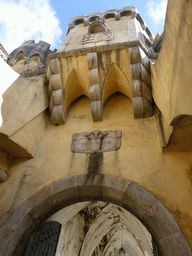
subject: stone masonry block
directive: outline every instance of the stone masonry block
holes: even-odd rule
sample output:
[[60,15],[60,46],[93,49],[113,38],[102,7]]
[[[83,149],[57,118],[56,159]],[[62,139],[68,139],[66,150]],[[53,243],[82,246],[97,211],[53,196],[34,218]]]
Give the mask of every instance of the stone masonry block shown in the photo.
[[79,194],[77,184],[77,176],[73,176],[71,177],[59,180],[53,183],[52,186],[57,203],[62,207],[66,207],[66,206],[70,205],[79,201]]
[[192,256],[192,251],[189,245],[186,240],[186,239],[181,231],[180,231],[165,237],[165,238],[159,241],[159,247],[161,255],[170,256],[182,256],[180,255],[187,256]]
[[102,196],[104,200],[104,201],[108,201],[113,202],[119,205],[121,205],[124,197],[124,194],[131,182],[120,177],[117,177],[108,175],[104,175],[104,177],[101,185],[102,187]]
[[173,217],[160,201],[158,200],[150,207],[146,210],[144,215],[143,216],[143,220],[151,227],[153,227],[153,230],[150,230],[155,239],[163,238],[167,236],[176,232],[180,231],[180,228],[176,222]]
[[97,175],[93,176],[85,175],[79,175],[78,178],[78,184],[79,196],[81,201],[90,200],[101,200],[102,196],[101,195],[101,184],[103,177],[103,175]]
[[13,253],[17,244],[20,239],[20,235],[18,234],[14,231],[4,225],[1,229],[0,227],[0,255],[2,256],[6,256],[13,255]]
[[5,223],[6,226],[20,234],[22,234],[26,231],[25,230],[29,228],[32,224],[38,217],[34,212],[32,208],[32,206],[30,200],[27,200],[19,207],[15,210]]
[[146,210],[158,200],[146,190],[140,186],[135,183],[132,182],[125,193],[123,201],[123,206],[124,206],[129,209],[130,209],[141,219]]

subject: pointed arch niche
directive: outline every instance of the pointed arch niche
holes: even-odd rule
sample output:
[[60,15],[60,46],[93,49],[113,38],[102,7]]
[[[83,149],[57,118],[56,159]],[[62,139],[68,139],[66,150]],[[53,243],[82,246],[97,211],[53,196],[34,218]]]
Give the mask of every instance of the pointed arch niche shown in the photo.
[[106,101],[114,94],[119,93],[123,94],[128,97],[131,101],[132,103],[132,95],[131,82],[129,82],[126,76],[120,68],[114,63],[112,63],[107,73],[104,83],[102,93],[102,103],[104,107]]
[[90,93],[89,89],[82,85],[79,78],[78,73],[76,70],[77,69],[73,69],[69,75],[69,76],[66,83],[64,91],[65,91],[65,97],[64,108],[66,112],[68,111],[69,107],[71,104],[73,102],[78,98],[84,95],[88,97],[90,100]]
[[104,104],[109,97],[117,92],[119,92],[125,95],[132,101],[132,95],[131,84],[121,69],[114,63],[112,63],[107,73],[104,83],[102,93],[102,102],[103,106]]

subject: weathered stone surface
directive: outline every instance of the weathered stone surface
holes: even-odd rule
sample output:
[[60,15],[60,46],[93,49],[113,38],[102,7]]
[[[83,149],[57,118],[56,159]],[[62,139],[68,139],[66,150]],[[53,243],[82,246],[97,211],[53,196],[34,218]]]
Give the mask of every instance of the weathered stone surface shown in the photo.
[[0,254],[1,256],[5,256],[12,255],[12,254],[14,251],[17,244],[20,239],[20,235],[16,233],[16,232],[9,228],[4,225],[4,226],[0,228]]
[[123,200],[122,205],[134,212],[139,218],[142,218],[147,209],[153,205],[157,200],[155,197],[146,190],[135,183],[131,183],[128,188],[124,195],[124,199]]
[[42,64],[46,65],[46,61],[48,53],[49,54],[53,52],[49,49],[50,46],[51,45],[43,41],[40,41],[36,44],[34,40],[29,40],[24,43],[18,48],[17,48],[12,52],[10,54],[8,58],[8,63],[14,62],[14,63],[18,61],[20,58],[19,54],[22,52],[24,56],[24,57],[28,57],[30,58],[35,55],[39,55]]
[[121,146],[121,142],[122,132],[119,130],[115,131],[103,131],[105,132],[99,131],[95,131],[88,133],[89,132],[83,133],[77,133],[73,134],[72,138],[71,151],[77,153],[85,153],[87,154],[97,152],[105,152],[109,151],[118,150]]
[[17,233],[21,235],[33,224],[34,220],[38,218],[38,217],[34,212],[31,205],[30,200],[27,200],[26,202],[22,204],[19,208],[17,208],[5,223],[6,226],[11,229],[17,232]]
[[49,65],[47,71],[47,78],[49,82],[48,89],[49,102],[50,122],[52,124],[58,125],[59,124],[64,124],[66,121],[66,113],[64,105],[65,104],[65,100],[62,82],[61,73],[60,63],[59,58],[55,58],[50,60]]
[[102,95],[100,84],[99,72],[98,65],[98,59],[97,52],[91,52],[93,53],[88,53],[87,56],[89,72],[90,93],[91,103],[91,109],[93,121],[102,121],[103,117]]
[[151,232],[155,239],[160,239],[166,237],[171,234],[179,231],[180,229],[178,225],[172,216],[169,212],[160,201],[156,201],[153,205],[148,208],[143,216],[143,220],[147,223],[149,224],[150,222],[150,227],[153,227],[153,231],[151,231]]
[[137,118],[144,118],[152,116],[154,114],[151,87],[151,80],[149,66],[149,60],[142,50],[138,47],[139,48],[135,47],[129,49],[130,55],[131,70],[132,80],[132,93],[133,99],[134,113],[134,117]]
[[98,19],[102,19],[106,20],[106,19],[114,17],[117,21],[121,19],[123,16],[127,16],[132,18],[136,18],[139,22],[142,28],[146,33],[150,39],[153,39],[153,36],[150,30],[147,26],[135,7],[134,6],[130,6],[128,7],[124,7],[120,10],[115,9],[104,12],[106,13],[102,13],[100,12],[91,14],[88,16],[85,15],[81,16],[77,16],[73,19],[70,22],[69,27],[69,31],[74,29],[78,23],[79,24],[84,23],[85,26],[89,25],[89,24],[98,18]]
[[159,246],[160,252],[162,255],[171,256],[181,256],[179,255],[191,256],[192,254],[192,252],[186,239],[181,231],[179,231],[177,232],[169,235],[159,241]]
[[92,177],[89,177],[89,175],[82,175],[78,176],[78,184],[77,182],[78,187],[79,197],[81,201],[96,200],[99,198],[102,198],[101,185],[103,178],[103,176],[101,175],[96,175]]
[[[119,204],[123,201],[122,206],[128,209],[132,212],[144,222],[156,239],[157,243],[159,243],[159,248],[166,240],[167,248],[163,247],[165,251],[161,254],[168,256],[167,251],[172,256],[176,247],[181,252],[179,253],[187,252],[187,256],[191,253],[190,249],[179,227],[171,215],[159,201],[147,191],[135,183],[123,179],[119,177],[104,175],[96,175],[93,179],[89,179],[89,175],[82,175],[80,176],[75,176],[61,180],[59,180],[39,191],[35,196],[23,203],[11,216],[2,228],[3,234],[3,240],[5,236],[4,232],[7,233],[11,233],[6,228],[19,232],[21,238],[26,230],[31,230],[32,222],[39,223],[38,217],[43,219],[61,208],[79,201],[91,199],[92,200],[98,199]],[[180,238],[180,243],[183,245],[178,247],[175,242],[174,243],[172,237],[178,240]],[[55,200],[52,201],[52,196],[56,198],[59,206],[55,205]],[[170,237],[170,243],[166,238]],[[36,216],[37,213],[40,216]],[[3,231],[5,229],[8,231]],[[185,251],[183,248],[184,245]]]
[[130,181],[123,179],[119,177],[104,175],[101,186],[102,186],[102,198],[106,201],[114,202],[115,203],[121,206],[124,198],[124,194],[128,187],[131,183]]
[[78,186],[77,176],[73,176],[63,180],[59,180],[55,182],[52,184],[53,190],[53,194],[55,195],[57,203],[62,207],[62,208],[77,202],[79,201],[79,197]]
[[88,34],[84,36],[80,42],[80,44],[92,43],[95,42],[112,40],[113,38],[113,33],[110,28],[106,25],[103,19],[100,19],[96,18],[96,20],[91,23],[88,29]]

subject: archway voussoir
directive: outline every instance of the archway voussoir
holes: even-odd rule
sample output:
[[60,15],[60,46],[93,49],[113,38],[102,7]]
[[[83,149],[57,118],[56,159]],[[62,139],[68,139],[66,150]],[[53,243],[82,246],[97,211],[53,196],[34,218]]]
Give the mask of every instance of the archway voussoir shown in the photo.
[[44,201],[48,199],[49,197],[53,195],[53,189],[51,185],[48,185],[41,189],[32,196],[29,198],[29,202],[31,203],[32,208],[34,208],[38,206]]
[[79,193],[77,183],[77,176],[72,176],[72,177],[61,179],[52,183],[53,193],[53,194],[56,198],[57,205],[58,203],[61,209],[62,208],[75,203],[79,202]]
[[91,200],[102,200],[101,184],[103,179],[103,175],[96,175],[92,177],[89,177],[89,175],[80,175],[79,174],[77,184],[78,182],[78,188],[80,201]]
[[182,256],[180,255],[187,256],[192,256],[192,251],[181,230],[164,238],[159,241],[159,248],[160,252],[162,255],[171,256]]
[[16,246],[21,238],[19,234],[16,234],[18,233],[14,231],[4,225],[0,229],[0,255],[3,256],[12,255],[14,251]]
[[131,181],[129,181],[120,177],[113,176],[109,175],[104,175],[103,178],[101,185],[102,187],[102,197],[104,201],[107,201],[112,202],[121,206],[122,204],[125,192],[128,188],[131,183]]
[[48,215],[49,217],[51,213],[53,214],[60,209],[57,203],[56,198],[54,195],[52,196],[51,196],[47,198],[38,205],[37,206],[33,208],[33,210],[37,216],[39,216],[43,221]]
[[148,223],[149,226],[154,228],[151,231],[152,235],[157,239],[159,240],[167,236],[176,232],[180,231],[180,228],[177,223],[174,219],[173,217],[160,201],[158,200],[149,208],[147,210],[143,216],[143,220]]
[[128,210],[129,208],[131,212],[135,213],[138,218],[141,219],[142,219],[142,217],[145,213],[147,209],[153,205],[157,200],[152,194],[145,189],[133,182],[131,182],[131,183],[126,191],[124,195],[123,204]]
[[5,226],[11,229],[12,230],[17,232],[17,233],[22,235],[33,223],[35,219],[39,218],[38,217],[33,210],[32,207],[30,199],[28,199],[15,210],[5,223]]

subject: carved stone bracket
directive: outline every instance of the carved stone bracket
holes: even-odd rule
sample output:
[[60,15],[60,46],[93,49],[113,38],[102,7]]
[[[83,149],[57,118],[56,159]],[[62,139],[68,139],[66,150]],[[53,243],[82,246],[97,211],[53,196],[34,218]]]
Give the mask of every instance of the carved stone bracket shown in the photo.
[[52,124],[64,124],[66,120],[66,114],[64,110],[64,95],[62,83],[60,67],[60,63],[58,58],[56,58],[50,60],[48,69],[47,73],[47,77],[49,82],[48,90],[49,102],[50,122]]
[[86,132],[82,133],[74,133],[72,137],[71,151],[75,153],[85,153],[87,154],[97,152],[106,152],[120,149],[121,145],[121,141],[122,133],[120,130],[112,131],[104,131],[104,132],[96,130],[97,131],[89,132],[91,133]]
[[90,91],[91,103],[91,109],[93,121],[102,121],[103,117],[103,112],[102,101],[100,85],[99,77],[98,66],[97,54],[96,52],[92,52],[87,54],[88,63],[89,71]]
[[149,60],[147,56],[145,54],[140,47],[131,47],[130,49],[129,47],[130,59],[131,68],[132,82],[132,94],[134,113],[134,117],[137,118],[151,117],[154,113],[152,95],[151,87],[151,83],[149,65]]

